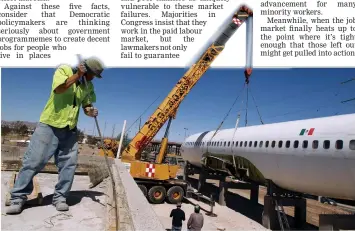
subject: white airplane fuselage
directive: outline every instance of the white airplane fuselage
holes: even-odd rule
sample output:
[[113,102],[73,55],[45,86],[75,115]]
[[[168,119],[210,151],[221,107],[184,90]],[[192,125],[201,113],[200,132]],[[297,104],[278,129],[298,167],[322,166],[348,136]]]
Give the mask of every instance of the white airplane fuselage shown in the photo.
[[214,131],[200,133],[189,136],[182,145],[181,150],[182,157],[194,166],[201,167],[201,159],[203,154],[207,152],[215,156],[222,155],[233,155],[245,158],[251,162],[263,175],[265,179],[270,179],[280,187],[297,192],[342,199],[355,200],[355,113],[335,116],[286,122],[220,130],[211,141]]

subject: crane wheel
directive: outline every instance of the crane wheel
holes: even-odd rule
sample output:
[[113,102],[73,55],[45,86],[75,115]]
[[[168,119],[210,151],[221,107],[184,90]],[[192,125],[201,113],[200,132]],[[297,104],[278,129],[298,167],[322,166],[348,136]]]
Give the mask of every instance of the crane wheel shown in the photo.
[[165,200],[166,196],[166,189],[162,186],[153,186],[153,187],[149,189],[148,194],[148,198],[149,202],[153,203],[154,204],[159,204],[163,202]]
[[178,186],[173,186],[168,190],[167,194],[167,198],[169,203],[174,204],[175,204],[182,201],[184,193],[184,191],[182,187]]
[[139,184],[138,186],[141,190],[144,196],[147,197],[147,187],[145,185],[141,185]]

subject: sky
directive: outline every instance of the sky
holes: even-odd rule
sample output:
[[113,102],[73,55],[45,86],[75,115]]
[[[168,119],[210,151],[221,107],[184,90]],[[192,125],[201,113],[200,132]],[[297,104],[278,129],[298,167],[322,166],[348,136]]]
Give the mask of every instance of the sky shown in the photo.
[[[238,113],[240,113],[239,127],[245,126],[245,109],[248,108],[247,127],[261,124],[255,105],[257,104],[263,123],[272,123],[342,114],[355,113],[355,100],[344,103],[340,101],[355,98],[355,80],[342,85],[341,82],[351,79],[355,77],[355,69],[254,69],[250,78],[248,107],[246,105],[247,91],[241,92],[244,82],[244,69],[227,69],[211,68],[206,72],[180,105],[176,119],[172,121],[169,136],[169,141],[182,142],[186,136],[209,130],[215,130],[219,125],[231,107],[237,96],[240,95],[229,115],[224,122],[222,128],[230,128],[235,126]],[[132,137],[138,132],[139,120],[131,126],[148,107],[152,105],[141,118],[141,124],[145,122],[168,94],[187,69],[171,68],[113,68],[103,71],[103,79],[93,79],[97,98],[95,105],[99,111],[98,119],[102,133],[106,136],[117,135],[121,132],[124,120],[127,120],[126,128],[130,128],[129,136]],[[54,70],[49,68],[2,68],[1,79],[1,114],[2,120],[13,121],[19,120],[37,122],[50,94]],[[94,125],[94,119],[86,116],[81,111],[78,125],[79,129],[84,130],[87,135],[98,134]],[[165,130],[165,125],[154,138],[161,139]]]

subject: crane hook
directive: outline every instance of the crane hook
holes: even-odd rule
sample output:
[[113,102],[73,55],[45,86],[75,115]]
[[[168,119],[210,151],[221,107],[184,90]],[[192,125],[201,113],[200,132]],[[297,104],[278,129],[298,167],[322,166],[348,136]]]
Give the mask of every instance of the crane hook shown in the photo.
[[248,84],[249,84],[249,79],[252,73],[252,68],[246,68],[244,72],[245,76],[245,83]]

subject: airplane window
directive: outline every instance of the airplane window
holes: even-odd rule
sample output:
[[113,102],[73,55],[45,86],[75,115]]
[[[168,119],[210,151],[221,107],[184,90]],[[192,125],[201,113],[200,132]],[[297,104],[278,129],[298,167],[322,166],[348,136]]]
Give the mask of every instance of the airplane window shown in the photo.
[[247,141],[244,141],[244,147],[248,146],[247,145]]
[[325,149],[329,149],[330,147],[330,141],[329,140],[325,140],[323,144],[323,148]]
[[304,140],[302,146],[303,148],[307,148],[308,146],[308,141],[306,140]]
[[238,145],[238,141],[236,141],[235,145],[237,148]]
[[298,148],[299,144],[299,141],[297,140],[295,141],[294,142],[293,148],[294,146],[294,148]]
[[278,147],[281,148],[282,148],[283,142],[284,141],[279,141],[278,143]]
[[226,140],[224,143],[224,146],[226,146]]
[[252,145],[252,141],[249,141],[249,147],[253,146]]
[[351,140],[349,143],[349,147],[351,150],[355,150],[355,140]]
[[342,149],[343,147],[343,141],[341,140],[337,140],[335,144],[336,149]]
[[266,141],[265,146],[267,149],[269,145],[269,141]]
[[254,141],[254,147],[257,147],[257,141]]
[[286,146],[285,144],[286,148],[288,148],[290,147],[290,141],[288,141],[290,140],[286,141]]
[[230,142],[228,142],[228,148],[230,146]]
[[240,147],[242,147],[243,143],[243,141],[240,141]]
[[259,144],[260,149],[261,148],[263,144],[263,141],[260,141]]
[[234,140],[232,143],[232,146],[234,146]]
[[314,140],[312,144],[312,148],[315,149],[317,149],[319,144],[318,140]]
[[276,141],[272,141],[271,147],[274,148],[276,143]]

